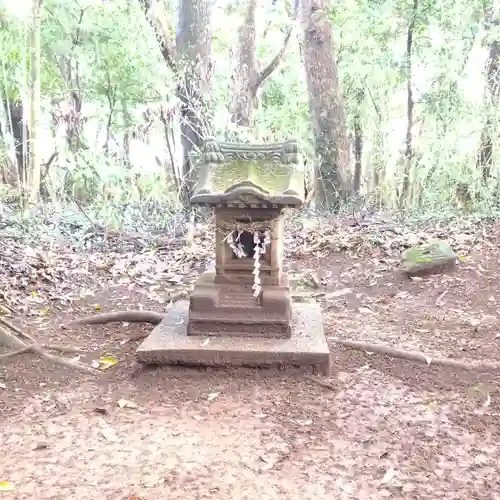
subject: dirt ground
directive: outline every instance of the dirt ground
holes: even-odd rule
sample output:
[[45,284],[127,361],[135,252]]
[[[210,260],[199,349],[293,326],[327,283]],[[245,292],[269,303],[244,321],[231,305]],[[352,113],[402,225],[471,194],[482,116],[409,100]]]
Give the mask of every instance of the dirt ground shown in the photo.
[[[475,360],[500,361],[498,313],[500,302],[500,230],[490,230],[487,244],[471,245],[454,274],[407,280],[395,271],[395,261],[378,247],[362,254],[358,250],[338,251],[295,250],[290,267],[297,277],[297,300],[318,300],[323,306],[333,362],[333,376],[319,386],[301,369],[214,369],[175,367],[151,368],[140,366],[134,358],[138,334],[153,328],[149,325],[122,325],[92,326],[66,331],[58,326],[76,316],[131,307],[164,311],[162,297],[183,279],[189,286],[196,274],[159,279],[156,283],[135,280],[99,265],[84,279],[67,279],[57,299],[44,289],[35,312],[11,320],[42,341],[77,345],[87,350],[79,360],[88,364],[102,356],[111,356],[119,362],[103,372],[99,379],[55,365],[32,354],[22,354],[0,365],[0,486],[5,480],[14,490],[0,494],[1,499],[219,499],[454,499],[500,499],[500,414],[499,373],[481,373],[424,365],[338,347],[332,337],[375,342],[439,356]],[[315,286],[307,287],[308,272],[317,278]]]

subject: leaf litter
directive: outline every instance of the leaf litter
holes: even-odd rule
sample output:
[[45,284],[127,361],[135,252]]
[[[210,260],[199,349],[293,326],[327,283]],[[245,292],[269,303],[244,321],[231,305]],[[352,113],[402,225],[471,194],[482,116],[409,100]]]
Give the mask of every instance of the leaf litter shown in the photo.
[[[334,358],[344,375],[316,387],[300,376],[297,383],[256,380],[245,386],[245,375],[204,374],[201,380],[186,373],[173,380],[162,374],[172,391],[154,391],[151,377],[141,393],[127,393],[126,385],[119,385],[119,409],[141,407],[141,422],[131,418],[136,412],[122,411],[104,416],[111,421],[98,432],[107,444],[91,444],[93,430],[87,416],[57,417],[73,447],[66,448],[57,440],[39,453],[89,453],[94,445],[93,475],[107,485],[101,494],[128,494],[105,475],[116,466],[98,467],[107,455],[120,464],[139,449],[160,450],[162,464],[167,464],[170,456],[182,455],[181,469],[191,481],[183,484],[183,497],[206,491],[203,467],[210,463],[210,479],[217,470],[232,474],[252,494],[280,492],[280,498],[311,498],[338,494],[345,498],[387,498],[418,489],[420,499],[467,497],[497,489],[496,468],[500,454],[493,436],[499,433],[491,418],[499,415],[495,385],[476,385],[465,375],[459,383],[454,377],[448,393],[428,392],[422,385],[435,367],[420,367],[374,356],[360,358],[362,370],[352,371],[352,363],[360,365],[357,357],[336,349]],[[461,257],[461,265],[489,280],[496,276],[489,265],[474,266],[479,254],[492,252],[500,239],[498,227],[470,221],[437,222],[413,226],[376,215],[361,217],[292,219],[286,238],[287,260],[298,262],[291,274],[302,293],[331,306],[325,316],[327,330],[332,319],[346,337],[412,343],[425,341],[432,348],[438,345],[441,326],[474,319],[472,307],[464,302],[456,304],[454,285],[471,282],[458,276],[410,280],[425,295],[434,290],[445,315],[436,319],[431,311],[422,328],[416,326],[411,307],[416,301],[412,288],[378,297],[371,293],[389,273],[397,269],[400,254],[406,247],[438,238],[447,240]],[[117,290],[141,291],[148,301],[162,303],[162,294],[188,293],[197,275],[212,263],[214,242],[207,229],[187,242],[167,241],[155,247],[144,237],[123,236],[134,250],[119,248],[122,243],[84,254],[66,249],[39,251],[11,241],[0,252],[0,276],[7,284],[0,298],[4,316],[24,317],[30,324],[41,325],[57,311],[72,309],[84,293],[99,295],[98,287],[118,285]],[[22,419],[12,423],[5,439],[11,439],[9,454],[17,450],[16,468],[4,457],[0,467],[22,489],[29,486],[19,479],[31,477],[23,454],[40,440]],[[168,483],[150,487],[149,492],[177,498],[174,487],[182,480],[173,474]],[[480,328],[485,336],[492,326],[487,313],[476,311],[477,319],[468,328]],[[400,303],[409,308],[403,319],[413,322],[414,328],[403,327],[393,336],[392,325],[404,325],[396,315]],[[251,465],[257,459],[263,464],[250,477],[239,471],[241,460]],[[45,498],[71,492],[61,483],[57,491],[41,476],[46,484]],[[234,490],[218,482],[216,497],[230,497]],[[130,494],[146,495],[146,490],[139,491],[133,478],[127,478]],[[65,465],[53,463],[53,475],[63,478]],[[159,484],[154,465],[147,472],[151,485]],[[192,419],[179,418],[178,409],[184,404]],[[333,258],[342,257],[338,267],[321,266]],[[127,363],[120,361],[115,373],[127,374]],[[197,476],[189,476],[188,463],[198,464]],[[276,440],[286,443],[286,452],[276,451]],[[287,490],[281,478],[294,482],[294,491]],[[148,454],[136,462],[148,469]],[[91,498],[94,493],[83,488],[81,498]],[[106,300],[96,300],[102,311],[108,307]],[[127,443],[120,443],[116,432],[127,437]],[[117,351],[102,349],[102,357]],[[117,396],[115,384],[108,397]],[[158,455],[151,455],[154,464],[158,464]],[[314,492],[307,477],[316,484]],[[485,421],[484,431],[476,430]],[[14,393],[4,389],[0,395]]]

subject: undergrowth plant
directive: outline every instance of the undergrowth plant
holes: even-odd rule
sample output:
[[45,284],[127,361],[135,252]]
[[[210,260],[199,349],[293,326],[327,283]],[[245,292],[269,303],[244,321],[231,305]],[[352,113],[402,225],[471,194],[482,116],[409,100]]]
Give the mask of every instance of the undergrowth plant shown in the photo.
[[[0,0],[0,167],[0,218],[3,230],[44,231],[57,226],[64,232],[75,226],[82,233],[97,226],[113,231],[140,229],[176,231],[182,219],[178,175],[180,152],[175,76],[162,59],[155,36],[137,2],[88,0],[77,3],[49,0],[44,3],[41,33],[42,156],[40,206],[26,210],[19,185],[12,112],[19,112],[28,121],[28,54],[29,12]],[[493,3],[474,1],[422,2],[414,12],[410,4],[401,0],[342,0],[328,15],[334,28],[341,85],[353,149],[357,133],[362,135],[361,184],[359,194],[339,209],[341,213],[386,210],[424,217],[443,214],[497,213],[498,204],[498,115],[488,57],[490,47],[499,40],[498,25],[492,22]],[[231,95],[231,55],[237,41],[236,30],[219,30],[239,22],[241,13],[236,3],[226,0],[213,17],[213,80],[209,105],[214,136],[265,142],[298,137],[306,161],[308,180],[316,164],[307,89],[301,63],[303,55],[299,36],[292,38],[280,67],[269,77],[259,95],[252,125],[244,134],[233,128],[227,113]],[[276,53],[287,19],[267,5],[263,9],[269,13],[261,29],[257,53],[265,60]],[[487,177],[479,160],[485,135],[489,135],[492,153]],[[410,88],[413,117],[411,160],[405,156]],[[400,200],[405,171],[409,172],[410,193],[402,207]],[[408,53],[409,22],[414,21],[412,53]],[[166,2],[164,11],[175,19],[175,5]]]

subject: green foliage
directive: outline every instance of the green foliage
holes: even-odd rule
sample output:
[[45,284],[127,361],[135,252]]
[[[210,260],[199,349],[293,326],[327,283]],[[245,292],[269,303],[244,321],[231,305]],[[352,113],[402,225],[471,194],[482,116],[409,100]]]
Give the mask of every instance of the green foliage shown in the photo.
[[[419,1],[415,12],[412,0],[337,0],[327,14],[333,24],[339,72],[349,127],[353,131],[354,116],[360,116],[363,139],[363,196],[373,193],[380,207],[393,208],[403,179],[407,97],[408,65],[406,49],[408,26],[414,21],[411,76],[414,104],[413,151],[410,209],[418,207],[433,211],[456,210],[458,185],[468,185],[473,193],[471,209],[485,211],[497,203],[498,153],[494,157],[491,180],[483,182],[477,166],[477,152],[487,115],[493,128],[497,128],[498,110],[487,106],[483,100],[484,72],[489,43],[500,36],[487,22],[491,0],[433,2],[426,0]],[[45,179],[44,198],[63,204],[76,202],[91,208],[98,220],[116,227],[126,223],[132,205],[163,202],[174,208],[177,199],[169,180],[170,165],[164,160],[162,165],[131,165],[123,150],[124,133],[132,134],[132,125],[144,126],[143,110],[175,102],[176,79],[164,61],[152,31],[137,1],[121,0],[45,0],[42,23],[42,72],[41,76],[45,134],[43,158],[46,162],[56,147],[54,136],[58,134],[60,153],[52,163]],[[254,116],[256,125],[248,134],[248,139],[279,140],[288,137],[298,137],[312,165],[313,138],[299,37],[293,38],[279,67],[264,84]],[[237,30],[245,4],[229,1],[212,5],[214,72],[210,101],[214,135],[229,136],[234,132],[227,118],[234,58],[227,57],[236,50]],[[0,98],[14,100],[27,95],[29,13],[13,7],[13,2],[0,0]],[[258,14],[259,28],[257,54],[262,68],[278,53],[291,20],[284,3],[273,6],[269,1]],[[57,104],[67,101],[71,92],[77,92],[82,101],[82,116],[91,124],[70,122],[81,117],[64,116],[55,128],[53,113]],[[165,130],[157,112],[149,134],[142,143],[164,143]],[[86,147],[67,153],[64,138],[67,128],[75,127]],[[175,32],[175,2],[163,3],[170,23],[166,31]],[[7,139],[1,140],[0,157],[12,156]],[[494,152],[500,149],[500,138],[492,133]]]

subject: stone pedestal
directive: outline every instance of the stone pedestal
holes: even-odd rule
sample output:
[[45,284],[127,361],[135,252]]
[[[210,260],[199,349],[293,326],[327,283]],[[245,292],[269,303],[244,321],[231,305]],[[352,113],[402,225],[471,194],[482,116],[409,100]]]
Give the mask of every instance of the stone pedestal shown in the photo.
[[306,304],[292,304],[291,334],[289,338],[249,337],[194,335],[187,335],[187,327],[189,320],[189,301],[180,301],[171,308],[166,317],[141,344],[137,351],[138,360],[144,363],[162,365],[244,366],[255,367],[286,366],[312,366],[315,373],[320,373],[326,376],[331,375],[330,352],[324,336],[321,311],[318,306]]
[[138,359],[145,363],[170,364],[233,365],[313,365],[324,374],[330,374],[330,357],[323,331],[321,313],[318,308],[292,304],[288,276],[283,270],[284,211],[288,208],[299,208],[303,202],[304,175],[296,141],[288,141],[272,144],[246,145],[218,142],[210,138],[205,144],[199,180],[190,203],[212,207],[215,211],[216,269],[199,277],[189,301],[174,305],[167,317],[140,346],[137,352]]
[[195,335],[220,336],[289,338],[291,334],[291,297],[287,277],[282,286],[263,286],[260,298],[253,297],[252,283],[218,282],[215,272],[206,272],[200,277],[190,298],[189,319],[187,335]]

